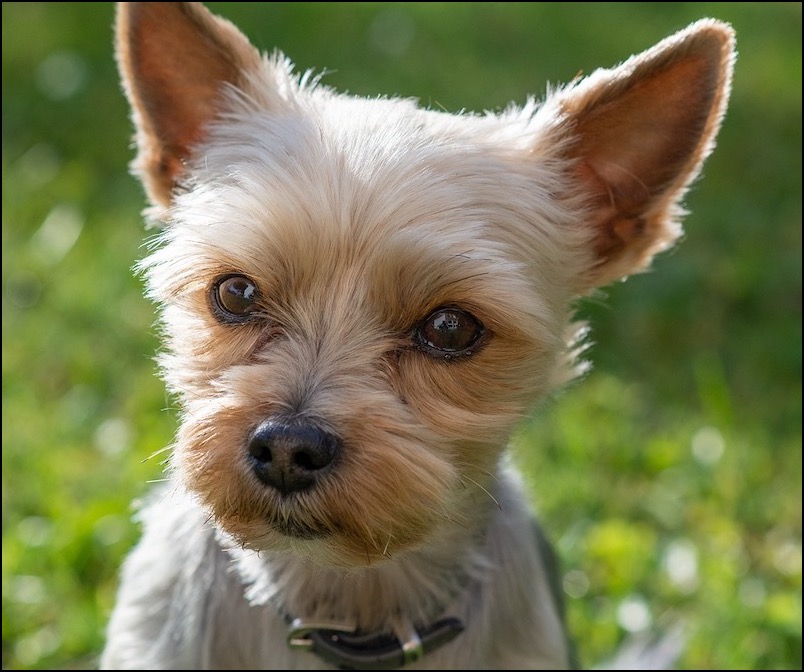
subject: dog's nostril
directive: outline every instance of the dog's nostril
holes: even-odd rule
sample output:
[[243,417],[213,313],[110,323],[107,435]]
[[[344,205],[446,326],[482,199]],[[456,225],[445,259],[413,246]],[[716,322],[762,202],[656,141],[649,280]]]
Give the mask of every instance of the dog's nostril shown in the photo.
[[252,441],[249,444],[249,452],[256,460],[262,463],[270,463],[272,459],[270,448],[265,443]]
[[251,456],[253,471],[262,482],[285,494],[310,487],[331,465],[339,450],[340,442],[336,436],[308,422],[285,423],[271,420],[263,422],[252,432],[248,442],[248,451]]
[[294,462],[300,468],[312,471],[318,468],[315,464],[311,456],[304,452],[301,452],[293,456]]

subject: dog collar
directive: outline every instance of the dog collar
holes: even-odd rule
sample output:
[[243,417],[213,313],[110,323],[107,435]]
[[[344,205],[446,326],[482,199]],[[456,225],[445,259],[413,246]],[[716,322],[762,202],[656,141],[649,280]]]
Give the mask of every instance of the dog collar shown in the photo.
[[394,629],[393,633],[381,631],[364,633],[349,624],[312,621],[297,618],[291,622],[287,641],[291,648],[314,653],[327,662],[341,669],[370,670],[384,670],[395,669],[416,661],[454,639],[465,628],[460,620],[453,617],[445,617],[417,630],[410,621],[406,621]]

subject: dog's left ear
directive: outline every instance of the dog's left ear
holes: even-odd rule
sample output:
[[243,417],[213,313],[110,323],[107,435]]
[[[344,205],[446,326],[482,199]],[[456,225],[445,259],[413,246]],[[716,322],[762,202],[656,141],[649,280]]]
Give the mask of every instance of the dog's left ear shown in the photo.
[[140,178],[152,203],[165,207],[171,205],[173,188],[181,177],[194,145],[202,139],[207,127],[219,114],[226,87],[245,88],[247,73],[260,69],[260,54],[233,24],[213,14],[198,2],[122,2],[118,4],[116,23],[116,54],[121,76],[137,132],[138,155],[133,164],[134,171]]
[[612,70],[599,70],[556,96],[566,144],[576,180],[589,207],[587,223],[593,230],[594,260],[578,290],[586,291],[645,268],[655,253],[670,246],[680,234],[681,199],[714,146],[729,95],[734,57],[734,33],[728,25],[708,18],[697,22]]

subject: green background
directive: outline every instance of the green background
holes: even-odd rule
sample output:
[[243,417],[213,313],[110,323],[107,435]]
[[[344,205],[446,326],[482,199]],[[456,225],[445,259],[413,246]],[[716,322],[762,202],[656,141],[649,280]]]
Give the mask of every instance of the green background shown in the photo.
[[[537,506],[562,558],[570,621],[584,666],[601,663],[625,640],[683,623],[687,637],[680,668],[801,668],[801,3],[427,3],[209,3],[214,10],[235,21],[260,48],[280,47],[303,69],[327,70],[326,83],[358,95],[401,94],[450,111],[496,109],[595,68],[614,64],[705,15],[733,22],[739,50],[732,103],[716,150],[686,202],[691,211],[682,245],[659,259],[651,272],[614,286],[578,307],[593,326],[592,373],[537,411],[514,440]],[[157,346],[153,312],[130,268],[144,254],[140,187],[127,173],[131,131],[111,52],[112,3],[2,3],[3,209],[2,213],[3,435],[3,668],[76,668],[94,665],[113,600],[120,562],[137,537],[129,504],[162,475],[162,458],[145,459],[170,442],[177,421],[150,359]]]

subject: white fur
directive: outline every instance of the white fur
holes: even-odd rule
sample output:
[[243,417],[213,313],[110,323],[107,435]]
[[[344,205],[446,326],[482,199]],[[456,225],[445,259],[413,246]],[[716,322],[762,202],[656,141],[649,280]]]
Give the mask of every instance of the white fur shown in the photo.
[[[518,479],[513,471],[505,467],[497,493],[500,508],[494,510],[486,538],[477,539],[474,529],[454,529],[451,536],[375,569],[344,572],[326,570],[297,557],[224,547],[202,509],[181,489],[171,487],[159,491],[142,513],[146,534],[126,561],[118,604],[108,628],[109,643],[100,662],[103,669],[332,669],[315,655],[291,650],[286,643],[288,628],[279,608],[300,616],[323,595],[336,598],[345,622],[363,609],[433,618],[452,615],[461,618],[467,628],[459,637],[406,669],[562,669],[568,665],[568,652],[561,622],[546,582],[547,571],[543,564]],[[430,613],[422,613],[422,605],[429,605]]]

